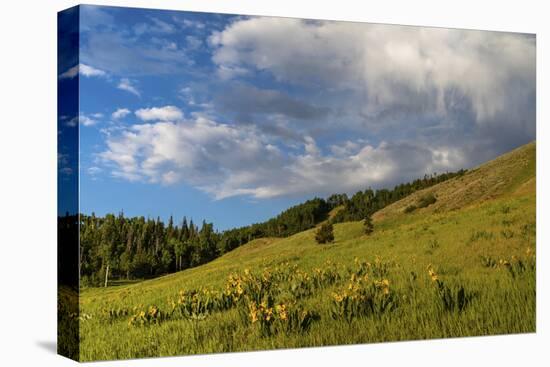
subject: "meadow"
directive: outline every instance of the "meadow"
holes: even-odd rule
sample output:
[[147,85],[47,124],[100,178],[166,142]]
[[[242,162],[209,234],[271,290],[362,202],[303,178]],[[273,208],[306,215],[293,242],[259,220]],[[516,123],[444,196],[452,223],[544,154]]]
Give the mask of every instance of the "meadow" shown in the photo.
[[[536,324],[536,216],[535,144],[531,143],[468,172],[464,175],[416,193],[385,208],[374,215],[374,233],[364,234],[363,221],[334,224],[334,243],[320,245],[315,242],[315,228],[284,238],[259,238],[207,264],[158,278],[134,283],[117,283],[105,288],[85,288],[80,291],[80,338],[79,359],[83,361],[321,346],[344,344],[534,332]],[[437,200],[425,206],[407,210],[429,192]]]

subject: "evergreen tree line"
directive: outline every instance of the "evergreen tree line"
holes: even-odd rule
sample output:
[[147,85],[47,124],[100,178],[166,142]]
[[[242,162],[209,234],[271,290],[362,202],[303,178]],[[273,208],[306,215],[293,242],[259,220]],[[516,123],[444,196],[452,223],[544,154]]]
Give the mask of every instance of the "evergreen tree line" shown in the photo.
[[326,199],[316,198],[292,207],[265,222],[219,232],[215,230],[213,224],[203,221],[200,226],[184,218],[180,224],[175,224],[171,216],[167,224],[158,219],[139,217],[127,218],[122,212],[118,215],[108,214],[103,218],[93,215],[80,215],[80,243],[79,264],[82,284],[87,285],[106,285],[110,279],[137,279],[148,278],[178,271],[206,263],[254,239],[264,237],[286,237],[311,228],[327,218],[330,211],[337,207],[343,208],[331,219],[332,223],[348,221],[362,220],[378,210],[416,191],[449,179],[466,172],[462,170],[457,172],[426,176],[412,182],[395,186],[393,190],[367,190],[358,192],[350,198],[345,194],[334,194]]
[[398,185],[391,190],[387,189],[373,190],[369,189],[355,193],[351,198],[347,198],[346,194],[333,195],[327,199],[329,203],[336,202],[344,208],[338,211],[332,219],[332,223],[337,223],[362,220],[370,216],[377,211],[415,192],[432,186],[455,177],[464,175],[467,170],[459,170],[459,171],[440,174],[425,175],[423,179],[417,179],[411,182]]

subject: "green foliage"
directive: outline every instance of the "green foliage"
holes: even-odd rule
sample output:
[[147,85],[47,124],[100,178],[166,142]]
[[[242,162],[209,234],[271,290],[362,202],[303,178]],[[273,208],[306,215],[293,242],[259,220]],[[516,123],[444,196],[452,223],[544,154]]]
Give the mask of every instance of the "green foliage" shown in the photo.
[[440,243],[435,237],[434,239],[430,239],[428,242],[428,248],[432,250],[438,249],[440,247]]
[[534,275],[536,271],[536,263],[534,253],[528,248],[526,252],[527,258],[523,259],[513,256],[510,260],[502,259],[499,262],[499,266],[505,268],[511,276],[514,279],[525,274],[530,274]]
[[502,237],[506,239],[510,239],[514,237],[514,231],[506,229],[504,230],[502,230],[501,233]]
[[116,307],[108,309],[106,308],[102,310],[102,314],[101,315],[102,319],[108,322],[114,322],[122,318],[126,318],[130,315],[131,311],[128,308],[124,307]]
[[[334,224],[337,223],[362,220],[366,217],[387,206],[415,192],[435,185],[453,178],[463,176],[467,170],[460,170],[455,172],[440,174],[427,175],[422,179],[418,179],[411,182],[398,185],[391,189],[387,189],[375,190],[369,189],[355,193],[350,199],[345,198],[340,200],[333,199],[333,201],[339,204],[344,203],[344,208],[338,212],[332,220]],[[412,212],[418,207],[424,207],[412,205],[405,212]],[[428,197],[427,202],[434,199]],[[421,206],[425,202],[422,200]],[[432,204],[435,200],[431,203],[425,206]]]
[[479,230],[472,233],[468,241],[468,243],[472,243],[481,240],[486,240],[484,241],[491,240],[493,237],[493,233],[485,230]]
[[404,213],[407,214],[411,213],[417,209],[419,209],[427,207],[433,204],[437,201],[437,199],[433,193],[427,193],[419,198],[416,203],[417,204],[411,204],[406,207],[405,206]]
[[176,300],[169,299],[169,301],[172,311],[170,315],[174,318],[180,318],[192,320],[202,320],[212,313],[229,309],[235,305],[235,299],[230,296],[230,295],[205,288],[201,290],[180,291]]
[[63,355],[71,358],[80,359],[79,348],[80,337],[79,332],[81,326],[79,316],[79,294],[74,290],[65,286],[60,286],[58,289],[57,312],[57,334],[58,352]]
[[151,305],[145,310],[137,310],[135,314],[132,316],[128,322],[128,326],[148,326],[157,325],[161,323],[167,319],[167,314],[162,311],[155,305]]
[[442,308],[448,312],[463,312],[465,309],[471,302],[474,296],[472,292],[466,292],[464,285],[457,284],[450,286],[446,284],[441,280],[436,272],[431,265],[428,267],[428,271],[434,286],[435,292]]
[[371,235],[374,231],[374,227],[371,216],[370,215],[364,218],[364,230],[366,235]]
[[334,241],[334,234],[333,227],[332,223],[328,222],[323,224],[322,224],[316,232],[315,237],[316,242],[319,244],[323,244],[330,243]]
[[482,265],[487,268],[493,268],[497,267],[497,261],[493,258],[490,256],[484,255],[482,255],[480,256]]
[[[178,227],[170,216],[167,226],[159,218],[155,220],[142,217],[126,218],[122,212],[117,216],[108,213],[104,218],[84,215],[80,215],[81,271],[82,285],[98,286],[104,283],[107,266],[109,267],[109,279],[146,279],[204,264],[257,238],[270,237],[287,237],[314,227],[328,218],[328,214],[334,207],[343,206],[329,222],[335,223],[365,219],[365,234],[371,234],[373,229],[370,217],[374,212],[416,191],[464,174],[467,171],[461,170],[454,173],[426,176],[413,182],[396,186],[393,190],[384,189],[375,191],[369,189],[357,192],[350,200],[346,194],[333,194],[327,200],[315,198],[287,209],[274,218],[244,227],[231,229],[220,233],[216,232],[212,223],[203,222],[200,228],[185,218]],[[328,243],[333,241],[328,233],[318,243]]]
[[284,333],[286,334],[294,332],[303,333],[308,331],[314,321],[320,320],[317,312],[305,309],[300,305],[293,303],[288,304],[282,303],[274,304],[271,302],[264,301],[260,303],[250,302],[248,305],[248,320],[251,325],[258,328],[261,336],[266,337],[279,333]]
[[361,275],[362,271],[352,273],[349,284],[344,288],[332,294],[332,301],[330,313],[332,318],[337,319],[343,319],[349,322],[355,318],[367,316],[375,316],[379,317],[386,312],[393,310],[397,305],[397,299],[394,293],[390,289],[390,283],[388,279],[372,280],[366,275]]
[[315,289],[319,289],[328,285],[331,285],[341,280],[341,276],[337,268],[337,264],[330,261],[328,261],[320,268],[318,267],[313,269],[313,273],[311,277],[312,282]]
[[422,196],[418,201],[416,207],[419,208],[424,208],[429,206],[430,205],[434,204],[437,200],[434,194],[433,193],[429,193],[427,194]]
[[462,312],[471,301],[473,297],[472,293],[467,293],[464,286],[460,285],[452,287],[447,286],[443,282],[438,280],[436,283],[437,287],[436,288],[439,299],[445,310],[451,312]]

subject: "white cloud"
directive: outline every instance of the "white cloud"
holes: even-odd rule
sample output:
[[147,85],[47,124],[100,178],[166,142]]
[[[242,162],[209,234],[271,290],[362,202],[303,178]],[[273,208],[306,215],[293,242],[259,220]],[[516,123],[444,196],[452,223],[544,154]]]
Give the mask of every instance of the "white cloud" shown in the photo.
[[154,75],[154,76],[185,72],[193,65],[194,61],[190,59],[185,50],[179,48],[171,42],[154,37],[137,37],[132,33],[119,30],[106,30],[102,28],[86,32],[86,39],[81,43],[80,60],[88,64],[92,64],[112,74],[121,75],[128,77],[137,77],[145,75]]
[[74,66],[62,73],[59,77],[60,79],[64,79],[68,78],[69,79],[73,78],[77,75],[78,75],[79,70],[79,66],[77,65],[75,66]]
[[100,70],[90,66],[81,63],[79,69],[80,74],[81,74],[87,77],[100,76],[104,76],[107,74],[102,70]]
[[215,48],[213,60],[217,65],[220,76],[224,78],[235,77],[251,71],[270,72],[277,80],[313,88],[339,89],[359,92],[364,116],[376,117],[388,110],[398,108],[423,108],[441,115],[446,113],[446,93],[456,89],[469,98],[479,121],[485,120],[510,107],[510,103],[517,105],[524,102],[534,88],[535,72],[535,38],[520,34],[420,27],[394,26],[346,22],[312,21],[284,18],[258,17],[235,21],[223,31],[214,33],[208,41]]
[[139,109],[135,111],[137,117],[144,121],[171,121],[180,120],[183,118],[183,114],[181,110],[174,106],[170,106],[147,108]]
[[133,181],[142,180],[157,183],[169,184],[183,181],[208,191],[208,187],[214,184],[226,172],[247,164],[251,167],[255,165],[259,156],[269,161],[265,154],[268,150],[253,130],[238,130],[230,126],[213,122],[202,117],[192,121],[170,122],[161,122],[150,124],[135,125],[116,137],[110,137],[107,141],[107,150],[100,155],[104,160],[116,164],[112,175]]
[[102,172],[102,169],[96,166],[92,166],[87,169],[88,174],[94,176]]
[[78,116],[77,116],[70,119],[65,122],[65,125],[69,127],[75,127],[77,126],[79,121]]
[[125,117],[132,112],[129,109],[125,108],[119,108],[111,114],[111,117],[116,120],[121,119]]
[[153,17],[150,22],[146,23],[140,23],[136,24],[133,28],[134,33],[139,36],[146,34],[169,34],[174,33],[176,29],[174,25]]
[[96,124],[97,124],[97,120],[91,118],[85,115],[80,115],[80,123],[88,127],[88,126],[92,126]]
[[202,41],[200,38],[193,36],[190,35],[185,37],[186,41],[187,48],[191,50],[195,50],[200,48],[202,45]]
[[185,28],[193,28],[197,30],[201,30],[205,28],[205,24],[204,23],[197,20],[183,19],[183,20],[179,18],[175,17],[174,16],[173,20]]
[[66,126],[71,127],[76,127],[79,123],[83,125],[84,126],[88,127],[96,125],[99,121],[96,119],[103,117],[103,114],[99,113],[95,113],[90,115],[87,115],[82,113],[79,115],[67,120],[65,124]]
[[126,91],[135,95],[139,97],[142,96],[140,92],[134,84],[134,82],[127,78],[122,78],[116,88]]
[[346,143],[340,145],[336,144],[330,146],[331,151],[335,156],[340,157],[350,155],[357,152],[360,148],[360,144],[356,142],[350,141],[349,140],[345,142]]
[[346,142],[336,151],[340,154],[324,154],[312,137],[306,137],[302,146],[298,149],[278,146],[268,137],[262,134],[255,127],[223,124],[201,117],[191,120],[135,125],[116,136],[108,136],[107,149],[100,155],[105,165],[110,165],[113,176],[132,181],[142,181],[167,185],[182,183],[195,187],[218,199],[244,195],[259,199],[302,194],[328,194],[336,192],[351,192],[371,186],[382,186],[417,177],[425,173],[462,167],[464,160],[462,156],[443,147],[431,147],[402,143],[381,143],[377,146],[356,142]]
[[64,72],[58,77],[61,79],[71,79],[75,77],[79,74],[88,77],[99,77],[106,76],[106,72],[104,71],[82,63],[78,64],[80,65],[75,65]]

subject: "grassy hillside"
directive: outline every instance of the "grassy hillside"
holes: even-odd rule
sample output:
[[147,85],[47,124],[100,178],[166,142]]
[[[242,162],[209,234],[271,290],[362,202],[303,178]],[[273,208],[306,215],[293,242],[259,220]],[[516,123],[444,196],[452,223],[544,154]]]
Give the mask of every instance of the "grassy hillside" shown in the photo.
[[[413,195],[391,205],[375,214],[375,232],[370,236],[363,235],[363,222],[335,224],[335,242],[329,245],[317,245],[314,240],[315,228],[284,239],[272,238],[257,239],[205,265],[159,278],[133,284],[83,290],[81,297],[81,360],[91,360],[296,347],[494,334],[530,332],[535,331],[535,143],[531,143],[453,179]],[[185,309],[198,311],[192,315],[181,313],[187,300],[216,299],[209,314],[192,305]],[[417,202],[428,191],[438,198],[434,204],[406,214],[404,208]],[[191,290],[202,290],[194,299],[186,293]],[[258,295],[265,301],[255,303],[250,300]],[[241,283],[245,290],[238,296]]]

